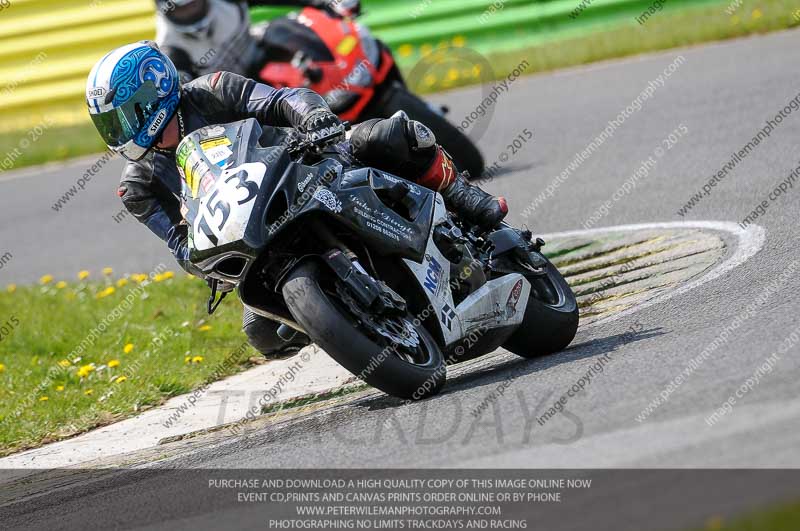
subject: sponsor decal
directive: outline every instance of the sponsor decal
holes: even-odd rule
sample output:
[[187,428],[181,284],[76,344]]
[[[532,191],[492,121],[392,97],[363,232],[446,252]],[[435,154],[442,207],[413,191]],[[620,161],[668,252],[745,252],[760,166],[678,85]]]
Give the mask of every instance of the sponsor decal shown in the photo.
[[194,149],[195,145],[193,141],[187,139],[180,144],[176,156],[176,161],[180,170],[182,170],[184,179],[190,190],[193,198],[197,198],[199,192],[201,179],[210,173],[211,169],[198,152]]
[[415,195],[420,195],[420,191],[418,187],[414,184],[408,181],[399,179],[393,176],[383,173],[385,174],[381,174],[384,179],[390,182],[394,183],[398,183],[402,182],[408,186],[411,193]]
[[312,197],[324,205],[330,210],[335,213],[341,213],[342,209],[342,205],[338,198],[329,190],[325,188],[319,188],[314,193]]
[[223,126],[211,126],[202,129],[201,132],[202,135],[207,138],[224,136],[226,131]]
[[437,292],[442,276],[442,268],[438,261],[433,257],[429,255],[425,255],[429,262],[423,286],[433,295]]
[[432,133],[428,127],[421,123],[414,121],[414,131],[417,142],[417,146],[420,148],[424,148],[431,147],[435,142]]
[[216,181],[212,173],[204,177],[201,181],[200,186],[204,193],[208,193],[213,186]]
[[519,279],[515,284],[512,289],[507,300],[506,307],[507,317],[511,317],[515,315],[517,306],[522,292],[523,284],[523,279]]
[[232,156],[233,152],[226,146],[219,146],[203,151],[211,163],[216,165],[220,167],[223,167],[228,159]]
[[306,179],[299,183],[298,182],[297,188],[300,193],[303,193],[306,187],[312,179],[314,175],[310,172],[309,172],[306,178]]
[[154,136],[158,133],[159,129],[163,123],[166,118],[167,113],[167,109],[162,109],[157,115],[155,119],[152,123],[148,129],[148,136]]
[[104,87],[97,87],[87,90],[87,99],[97,99],[101,98],[105,96],[107,92]]
[[345,56],[348,55],[354,50],[358,43],[358,40],[352,35],[347,35],[340,41],[336,47],[337,54]]
[[442,309],[441,318],[441,322],[446,326],[448,330],[452,331],[452,322],[457,316],[449,304],[445,303]]
[[203,150],[211,149],[216,147],[227,146],[233,145],[232,144],[231,140],[226,137],[216,137],[200,141],[200,145]]
[[201,141],[200,144],[202,150],[211,163],[221,167],[223,167],[228,159],[233,155],[233,153],[229,146],[233,145],[232,144],[231,140],[226,137],[217,137]]

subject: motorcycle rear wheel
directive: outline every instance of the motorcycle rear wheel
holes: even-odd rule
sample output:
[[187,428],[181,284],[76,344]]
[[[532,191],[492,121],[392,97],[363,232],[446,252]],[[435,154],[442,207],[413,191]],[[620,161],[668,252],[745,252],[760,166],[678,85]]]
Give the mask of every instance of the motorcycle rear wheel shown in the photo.
[[416,120],[428,126],[433,132],[437,140],[453,158],[457,168],[461,171],[469,171],[471,179],[479,179],[484,171],[484,160],[481,153],[473,141],[452,124],[443,116],[430,108],[426,102],[407,90],[402,85],[396,84],[387,89],[383,101],[382,111],[386,118],[401,110],[405,111],[411,119]]
[[579,322],[579,313],[576,298],[569,285],[554,265],[548,259],[545,266],[546,274],[542,276],[524,272],[524,266],[520,265],[521,271],[532,285],[523,320],[519,327],[502,346],[515,354],[527,358],[533,358],[558,352],[566,348],[575,337]]
[[[390,395],[405,399],[418,400],[438,393],[446,382],[446,366],[444,357],[436,342],[423,326],[410,315],[398,318],[404,321],[400,325],[413,327],[418,341],[418,347],[406,347],[366,333],[365,327],[347,305],[331,288],[332,282],[321,265],[309,261],[300,264],[288,275],[282,291],[292,316],[305,330],[308,336],[337,362],[350,372],[374,387]],[[300,297],[292,294],[303,293]]]

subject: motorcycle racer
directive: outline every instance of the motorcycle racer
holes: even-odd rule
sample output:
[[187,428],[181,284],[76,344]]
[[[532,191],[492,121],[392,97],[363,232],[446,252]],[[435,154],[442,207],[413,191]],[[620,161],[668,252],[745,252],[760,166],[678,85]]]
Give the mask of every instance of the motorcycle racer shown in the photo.
[[[293,128],[304,134],[344,141],[346,133],[341,122],[318,94],[306,88],[276,89],[230,72],[215,72],[182,85],[175,65],[152,41],[141,41],[112,50],[95,64],[88,76],[86,94],[88,111],[99,133],[109,148],[128,159],[117,192],[129,212],[165,242],[181,266],[190,273],[198,274],[189,261],[188,228],[180,211],[181,177],[175,159],[175,149],[184,136],[203,127],[252,118],[263,124]],[[370,120],[353,128],[350,141],[341,145],[361,161],[407,178],[440,192],[449,208],[461,216],[487,228],[497,226],[507,213],[506,199],[494,197],[466,183],[445,151],[437,145],[433,133],[425,126],[399,113],[390,118]],[[277,336],[278,324],[246,311],[242,326],[252,345],[267,357],[281,354],[304,345],[307,339],[301,337],[288,343]]]
[[360,0],[156,0],[156,41],[164,53],[169,56],[180,73],[184,82],[202,75],[219,71],[229,71],[253,77],[265,61],[270,47],[274,47],[276,43],[267,43],[263,34],[251,26],[248,6],[288,6],[311,7],[326,11],[333,16],[348,17],[360,13]]

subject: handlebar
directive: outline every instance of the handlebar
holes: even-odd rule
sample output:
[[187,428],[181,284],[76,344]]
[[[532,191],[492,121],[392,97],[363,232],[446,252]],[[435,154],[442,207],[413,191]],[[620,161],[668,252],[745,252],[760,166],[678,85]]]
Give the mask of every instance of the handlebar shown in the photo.
[[[316,152],[328,145],[331,141],[336,139],[341,133],[337,131],[328,135],[314,139],[307,139],[301,140],[288,148],[288,152],[292,155],[300,153],[304,153],[312,150]],[[341,123],[345,132],[349,131],[351,127],[350,122],[345,121]]]

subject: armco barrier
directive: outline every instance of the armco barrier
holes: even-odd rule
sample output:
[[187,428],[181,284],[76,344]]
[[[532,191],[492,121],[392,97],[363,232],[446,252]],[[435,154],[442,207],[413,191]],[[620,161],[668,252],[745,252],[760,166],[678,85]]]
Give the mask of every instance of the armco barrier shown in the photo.
[[[0,12],[0,116],[0,132],[26,129],[39,122],[45,115],[58,125],[70,125],[88,122],[83,103],[85,77],[94,62],[111,48],[130,42],[154,37],[153,0],[10,0],[10,5]],[[550,40],[569,37],[611,27],[624,19],[629,22],[651,4],[653,0],[595,0],[574,20],[568,14],[580,4],[578,0],[366,0],[362,22],[394,49],[401,65],[408,67],[433,50],[451,46],[467,46],[483,54],[522,49]],[[253,8],[253,20],[259,22],[283,12],[287,9]],[[721,0],[669,0],[667,9]]]

